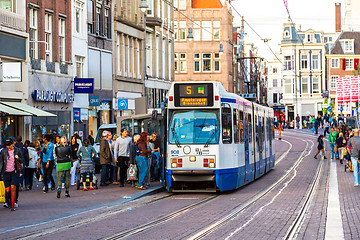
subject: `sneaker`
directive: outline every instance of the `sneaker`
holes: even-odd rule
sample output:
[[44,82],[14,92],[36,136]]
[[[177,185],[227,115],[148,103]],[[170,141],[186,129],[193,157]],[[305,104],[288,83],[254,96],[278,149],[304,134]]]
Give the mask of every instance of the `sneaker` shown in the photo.
[[88,188],[91,190],[92,190],[96,189],[93,187]]
[[42,190],[43,190],[44,192],[45,188],[44,186]]
[[62,182],[62,187],[60,188],[64,189],[65,188],[65,184],[63,183]]
[[55,187],[53,187],[52,186],[51,191],[54,191],[55,189]]
[[324,155],[324,159],[328,159],[325,157]]
[[68,190],[65,194],[65,197],[70,197]]
[[16,211],[15,207],[11,207],[11,211]]
[[61,192],[60,188],[57,192],[57,198],[60,198]]
[[314,156],[314,159],[317,159],[317,156]]
[[89,189],[85,188],[83,188],[83,191],[89,191]]
[[15,208],[18,208],[19,206],[18,202],[17,204],[16,202],[14,205]]
[[3,206],[5,208],[9,208],[9,207],[8,203],[4,203]]

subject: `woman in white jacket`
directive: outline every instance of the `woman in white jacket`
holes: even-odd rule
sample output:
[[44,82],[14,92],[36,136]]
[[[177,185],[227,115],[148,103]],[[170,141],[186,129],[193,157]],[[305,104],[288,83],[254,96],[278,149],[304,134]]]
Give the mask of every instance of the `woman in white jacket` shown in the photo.
[[28,191],[32,189],[33,183],[34,174],[36,170],[36,166],[35,165],[39,157],[37,152],[35,148],[35,144],[31,142],[28,148],[29,156],[29,164],[25,169],[25,181],[26,191]]

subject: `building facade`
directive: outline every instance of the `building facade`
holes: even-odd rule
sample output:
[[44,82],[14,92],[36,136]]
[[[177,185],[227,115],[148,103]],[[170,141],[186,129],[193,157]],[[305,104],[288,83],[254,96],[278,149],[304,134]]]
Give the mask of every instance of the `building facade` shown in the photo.
[[94,99],[89,104],[89,118],[88,122],[89,126],[90,134],[96,135],[97,130],[100,125],[113,123],[115,119],[113,99],[113,68],[112,53],[113,49],[112,38],[112,20],[113,5],[111,0],[87,0],[87,16],[88,50],[87,54],[88,72],[88,77],[94,79],[94,94],[91,94],[89,98]]
[[343,30],[348,31],[360,31],[360,2],[357,0],[345,0],[345,12],[344,21],[342,27]]
[[[267,98],[267,104],[274,109],[275,116],[277,116],[279,120],[280,119],[284,116],[285,110],[284,106],[280,103],[280,101],[283,97],[282,80],[282,70],[283,66],[282,64],[278,59],[274,58],[273,60],[269,61],[268,62],[268,76],[267,87],[268,91]],[[276,54],[280,60],[281,58],[280,54]]]
[[[174,19],[175,25],[174,29],[175,49],[175,81],[220,81],[228,92],[234,92],[233,63],[233,39],[232,22],[233,18],[231,10],[226,3],[222,4],[219,0],[178,0],[175,6],[179,11],[174,11]],[[189,32],[189,28],[191,29],[193,38],[188,38]],[[219,52],[221,44],[223,52]],[[184,16],[185,15],[194,21],[193,22]]]
[[297,32],[294,25],[291,23],[286,23],[284,24],[282,41],[280,45],[281,49],[281,54],[284,66],[282,71],[283,87],[283,98],[280,103],[285,105],[286,120],[290,122],[294,120],[298,113],[301,118],[301,123],[309,115],[317,115],[318,113],[322,113],[322,105],[324,101],[322,97],[321,91],[326,89],[325,72],[325,58],[324,33],[320,31],[315,31],[310,29],[306,31],[301,31]]
[[72,121],[74,97],[72,87],[73,82],[72,63],[72,40],[71,23],[72,13],[70,0],[59,1],[53,0],[26,0],[26,30],[29,35],[29,48],[27,52],[29,56],[28,81],[28,89],[27,96],[24,97],[29,105],[48,111],[56,115],[58,117],[32,117],[30,122],[32,135],[31,140],[36,140],[41,138],[46,133],[53,133],[63,135],[69,137],[73,130],[73,121]]

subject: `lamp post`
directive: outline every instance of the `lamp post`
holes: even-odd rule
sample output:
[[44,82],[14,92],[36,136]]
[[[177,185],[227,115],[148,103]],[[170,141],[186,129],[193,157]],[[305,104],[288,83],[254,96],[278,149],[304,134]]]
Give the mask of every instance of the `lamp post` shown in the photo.
[[143,90],[143,96],[147,97],[146,96],[145,78],[146,72],[146,12],[149,7],[146,1],[147,0],[141,0],[140,6],[139,7],[141,11],[143,14],[143,24],[144,32],[143,49],[143,56],[142,63],[143,67],[142,71],[143,85],[144,83]]

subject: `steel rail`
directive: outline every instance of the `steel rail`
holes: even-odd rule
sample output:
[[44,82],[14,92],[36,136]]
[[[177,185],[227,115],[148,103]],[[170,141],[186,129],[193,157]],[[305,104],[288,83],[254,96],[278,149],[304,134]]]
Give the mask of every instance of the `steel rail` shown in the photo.
[[308,140],[302,140],[300,141],[306,142],[306,147],[297,160],[285,174],[277,181],[269,187],[260,193],[256,195],[244,204],[241,205],[234,210],[232,212],[213,224],[203,230],[192,236],[187,239],[190,240],[194,240],[201,239],[205,237],[214,231],[220,228],[229,222],[236,217],[236,215],[243,212],[252,205],[256,203],[259,200],[263,198],[267,195],[278,186],[287,178],[289,177],[293,170],[297,168],[305,157],[308,156],[311,151],[313,147],[313,141],[310,150],[306,156],[305,155],[308,149],[309,145],[309,144]]

